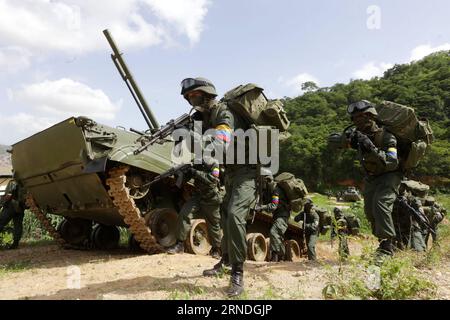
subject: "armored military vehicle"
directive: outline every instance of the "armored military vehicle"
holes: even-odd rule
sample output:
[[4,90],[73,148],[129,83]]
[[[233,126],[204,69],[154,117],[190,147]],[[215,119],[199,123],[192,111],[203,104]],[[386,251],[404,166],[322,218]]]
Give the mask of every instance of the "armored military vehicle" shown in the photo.
[[359,192],[356,188],[357,187],[349,186],[342,194],[342,200],[348,202],[354,202],[362,200],[361,196]]
[[[192,192],[192,187],[187,181],[180,185],[171,176],[154,183],[154,178],[174,167],[171,154],[178,145],[170,136],[173,129],[188,124],[190,116],[185,114],[161,127],[153,115],[122,57],[109,32],[105,29],[104,33],[113,50],[111,57],[132,95],[149,127],[145,133],[134,129],[116,128],[104,125],[85,117],[71,117],[13,145],[12,152],[12,161],[15,177],[28,189],[27,204],[50,234],[62,245],[111,249],[118,245],[120,234],[118,226],[127,227],[132,235],[128,241],[133,249],[139,247],[149,253],[160,252],[177,242],[174,233],[177,214]],[[248,241],[249,245],[249,259],[264,260],[267,251],[266,238],[269,232],[271,217],[260,213],[249,228]],[[205,255],[210,249],[206,233],[206,223],[202,220],[194,220],[187,242],[188,251]],[[297,256],[294,239],[300,240],[299,228],[291,224],[288,233],[288,243],[294,256]],[[46,214],[62,215],[65,219],[55,228]],[[187,152],[187,162],[191,161],[192,155]]]

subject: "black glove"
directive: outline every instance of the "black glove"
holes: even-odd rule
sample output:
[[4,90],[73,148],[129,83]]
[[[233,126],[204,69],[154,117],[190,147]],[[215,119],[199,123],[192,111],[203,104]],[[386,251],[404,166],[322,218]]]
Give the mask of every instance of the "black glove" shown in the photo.
[[301,213],[299,214],[294,217],[294,221],[297,222],[299,222],[301,220],[302,214]]
[[362,133],[358,132],[357,137],[358,143],[362,150],[368,152],[370,152],[376,149],[375,145],[373,143],[368,136]]

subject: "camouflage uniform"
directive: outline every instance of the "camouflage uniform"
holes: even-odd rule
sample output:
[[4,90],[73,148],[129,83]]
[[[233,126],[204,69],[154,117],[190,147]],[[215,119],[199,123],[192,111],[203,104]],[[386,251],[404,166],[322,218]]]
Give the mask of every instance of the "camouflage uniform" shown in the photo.
[[362,134],[353,136],[351,143],[351,147],[358,150],[359,158],[365,172],[364,207],[365,214],[371,225],[373,234],[378,238],[380,245],[377,252],[383,255],[393,255],[392,242],[396,236],[392,218],[392,213],[393,207],[403,175],[399,168],[399,160],[397,156],[397,141],[394,135],[376,125],[375,120],[377,114],[375,108],[367,101],[363,101],[350,105],[348,110],[352,117],[353,121]]
[[205,218],[207,225],[208,233],[208,237],[212,246],[211,253],[217,253],[221,245],[220,210],[221,198],[219,190],[219,181],[218,177],[219,173],[219,168],[217,167],[210,172],[206,172],[201,170],[192,169],[191,172],[194,179],[194,186],[195,190],[191,197],[183,206],[179,214],[177,222],[177,240],[180,242],[184,242],[191,227],[191,219],[195,217],[200,217]]
[[347,239],[349,232],[349,228],[346,217],[343,213],[339,208],[334,208],[334,215],[335,220],[332,225],[331,234],[331,240],[337,236],[339,237],[339,243],[338,252],[341,259],[346,259],[350,255],[348,243]]
[[5,194],[2,199],[2,206],[3,208],[0,214],[0,233],[8,223],[12,220],[14,225],[13,238],[13,244],[9,247],[12,249],[17,248],[23,233],[23,224],[25,205],[25,192],[24,188],[19,185],[15,180],[11,180],[6,187]]
[[306,204],[304,210],[298,214],[295,218],[296,222],[302,221],[306,240],[308,260],[317,260],[315,248],[318,236],[319,222],[319,216],[316,212],[311,202],[311,205]]
[[437,242],[439,239],[439,224],[444,218],[446,214],[446,210],[443,206],[439,204],[434,202],[429,206],[424,206],[423,208],[424,212],[427,217],[434,232],[434,234],[428,231],[429,230],[424,230],[425,236],[425,242],[427,245],[430,234],[431,234],[433,242],[433,244]]
[[270,203],[261,207],[260,209],[268,212],[273,213],[273,222],[272,226],[270,230],[270,246],[272,261],[276,262],[283,259],[285,255],[284,235],[288,227],[288,222],[290,215],[290,208],[289,204],[288,199],[284,191],[277,185],[271,193],[270,191]]

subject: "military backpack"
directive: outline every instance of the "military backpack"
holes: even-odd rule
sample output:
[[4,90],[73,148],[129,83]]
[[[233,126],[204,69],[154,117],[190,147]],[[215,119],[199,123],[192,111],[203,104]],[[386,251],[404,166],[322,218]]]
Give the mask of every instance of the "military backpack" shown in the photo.
[[250,124],[254,124],[258,126],[269,126],[274,127],[282,132],[286,131],[290,124],[283,106],[283,103],[279,100],[268,100],[263,91],[264,89],[253,83],[249,83],[247,84],[238,86],[225,93],[221,101],[226,102],[230,109],[234,111],[246,120]]
[[314,207],[315,210],[319,217],[319,225],[318,229],[320,234],[325,235],[330,228],[331,228],[332,222],[332,217],[328,210],[322,208],[316,207]]
[[360,226],[360,219],[356,216],[352,214],[344,214],[344,217],[347,223],[348,232],[352,235],[357,235],[359,234]]
[[288,198],[290,207],[292,211],[297,212],[301,210],[303,205],[303,201],[308,192],[306,187],[304,183],[301,179],[296,178],[292,173],[284,172],[276,176],[274,180],[285,193],[287,198]]
[[[389,101],[384,101],[375,107],[378,114],[378,121],[384,126],[386,130],[390,132],[397,138],[400,164],[403,170],[407,171],[416,167],[424,156],[427,148],[434,140],[433,132],[427,118],[418,119],[413,108],[409,107]],[[378,144],[380,144],[382,137],[380,134]]]

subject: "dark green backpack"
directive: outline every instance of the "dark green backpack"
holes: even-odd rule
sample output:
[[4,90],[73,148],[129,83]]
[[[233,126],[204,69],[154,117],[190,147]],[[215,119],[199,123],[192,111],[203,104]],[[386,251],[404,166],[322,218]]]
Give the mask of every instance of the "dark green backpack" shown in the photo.
[[378,121],[384,126],[386,130],[394,134],[397,139],[401,167],[406,171],[416,167],[424,156],[427,148],[434,140],[433,132],[427,118],[418,119],[413,108],[409,107],[389,101],[384,101],[376,107],[378,115]]
[[347,222],[347,227],[350,234],[354,235],[358,235],[360,230],[360,224],[361,226],[360,220],[358,217],[353,214],[346,213],[345,212],[344,217]]
[[268,100],[263,92],[264,89],[253,83],[250,83],[238,86],[225,93],[221,101],[226,102],[228,106],[242,117],[250,124],[254,124],[258,126],[269,126],[274,127],[282,132],[286,131],[290,124],[283,106],[283,103],[279,100]]
[[319,217],[319,230],[320,234],[325,235],[330,228],[331,228],[332,222],[332,217],[328,210],[322,208],[314,207],[315,210]]
[[284,172],[276,176],[274,180],[285,193],[289,201],[290,206],[292,211],[299,212],[302,208],[304,199],[308,192],[303,180],[296,178],[292,173]]

